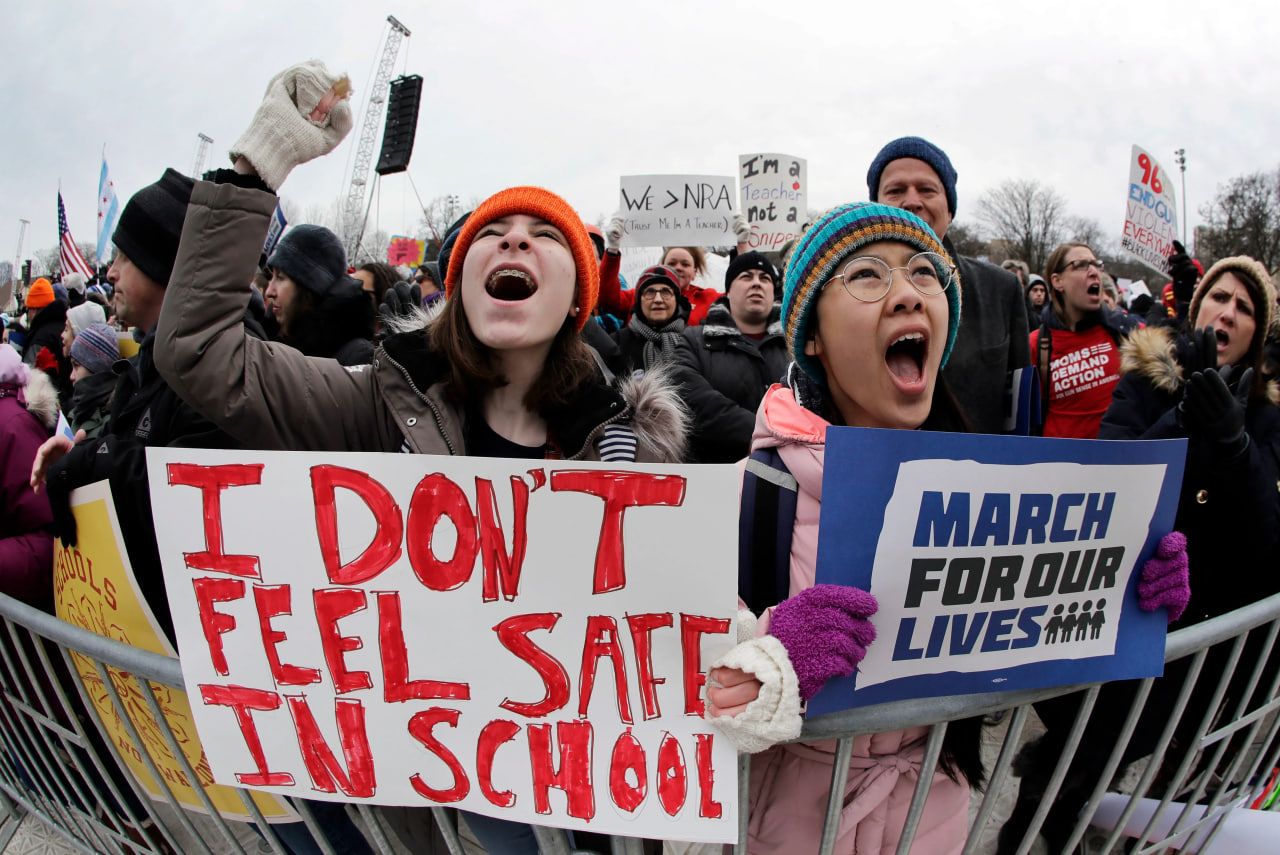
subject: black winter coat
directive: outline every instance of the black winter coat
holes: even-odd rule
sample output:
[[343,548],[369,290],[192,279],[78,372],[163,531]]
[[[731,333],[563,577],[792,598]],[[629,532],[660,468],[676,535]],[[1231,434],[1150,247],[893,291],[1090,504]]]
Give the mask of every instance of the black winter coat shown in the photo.
[[71,392],[70,372],[71,368],[69,358],[63,354],[61,335],[65,327],[68,308],[68,304],[56,299],[37,312],[29,330],[23,352],[23,362],[29,366],[34,366],[40,351],[46,347],[56,359],[58,366],[58,374],[50,376],[58,393],[60,406],[65,406],[69,400]]
[[959,256],[951,242],[944,240],[944,245],[958,265],[962,291],[961,325],[949,362],[943,372],[948,386],[967,417],[974,433],[1003,433],[1009,373],[1030,364],[1029,339],[1025,298],[1016,276],[996,266],[976,259]]
[[[1280,568],[1275,563],[1280,540],[1280,412],[1273,397],[1253,400],[1246,411],[1247,450],[1233,459],[1224,459],[1210,444],[1190,438],[1175,528],[1186,534],[1191,576],[1191,601],[1176,627],[1195,623],[1280,592]],[[1176,358],[1175,337],[1164,328],[1135,331],[1122,348],[1124,373],[1100,428],[1100,439],[1157,439],[1186,437],[1175,412],[1182,395],[1183,371]]]
[[375,315],[372,302],[364,290],[328,298],[296,318],[298,332],[280,340],[309,356],[332,358],[344,366],[370,364],[374,353],[373,340],[375,325]]
[[691,450],[695,461],[707,463],[735,462],[748,455],[758,407],[767,389],[782,380],[790,360],[778,315],[779,307],[775,305],[765,337],[759,343],[749,339],[738,330],[729,312],[727,297],[722,297],[711,306],[702,325],[684,331],[684,339],[676,355],[676,379],[680,382],[681,395],[692,414]]
[[119,375],[107,427],[100,437],[82,442],[49,469],[47,478],[50,500],[55,504],[55,517],[65,516],[69,494],[77,488],[108,478],[130,562],[143,594],[170,640],[174,637],[152,519],[145,453],[147,447],[236,448],[233,440],[181,400],[157,372],[153,360],[154,332],[145,339],[136,357],[116,363],[112,370]]

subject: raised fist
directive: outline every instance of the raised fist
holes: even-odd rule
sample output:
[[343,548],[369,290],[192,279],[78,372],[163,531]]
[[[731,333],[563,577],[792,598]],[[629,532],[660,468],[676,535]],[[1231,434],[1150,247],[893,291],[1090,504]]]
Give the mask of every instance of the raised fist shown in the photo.
[[294,167],[329,153],[343,140],[352,127],[352,117],[348,99],[350,87],[348,77],[331,74],[320,61],[314,60],[291,66],[272,78],[262,101],[249,126],[232,147],[230,154],[232,162],[243,156],[268,186],[277,191]]

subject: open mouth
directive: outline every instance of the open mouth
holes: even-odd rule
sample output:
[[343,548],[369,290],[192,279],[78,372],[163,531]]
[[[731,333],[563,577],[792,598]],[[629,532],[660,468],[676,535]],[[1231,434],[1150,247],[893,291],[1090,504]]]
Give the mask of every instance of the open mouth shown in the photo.
[[1088,295],[1093,296],[1098,296],[1101,292],[1101,288],[1100,284],[1090,284],[1087,288]]
[[495,299],[503,301],[514,302],[526,299],[534,294],[538,288],[537,284],[531,276],[523,271],[511,268],[505,268],[494,271],[489,277],[485,284],[486,292]]
[[924,375],[924,365],[927,352],[927,339],[922,332],[910,332],[900,336],[890,343],[885,354],[885,362],[891,374],[905,385],[912,386],[920,383]]
[[1215,329],[1214,334],[1219,347],[1224,347],[1228,345],[1230,340],[1230,336],[1225,330]]

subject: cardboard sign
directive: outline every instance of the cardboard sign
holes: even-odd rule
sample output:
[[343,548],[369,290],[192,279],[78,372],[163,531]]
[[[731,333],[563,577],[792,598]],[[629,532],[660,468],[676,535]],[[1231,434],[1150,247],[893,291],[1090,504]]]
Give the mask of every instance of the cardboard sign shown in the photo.
[[732,176],[678,175],[642,175],[621,177],[619,209],[624,219],[623,247],[667,246],[716,246],[736,243],[732,223],[734,212],[734,180]]
[[[55,611],[60,620],[147,651],[171,657],[176,655],[140,591],[125,551],[108,483],[104,481],[73,491],[70,502],[77,526],[77,546],[69,548],[55,539],[54,575]],[[173,735],[216,809],[227,818],[253,822],[236,790],[216,785],[194,723],[187,695],[174,687],[154,683],[150,684]],[[106,667],[113,684],[166,784],[183,808],[203,813],[207,812],[186,773],[171,752],[134,679],[115,668]],[[127,730],[91,660],[73,651],[71,657],[105,729],[138,784],[153,799],[167,802],[167,798],[146,767],[142,754]],[[300,817],[279,798],[256,792],[252,798],[268,821],[295,822]]]
[[1168,256],[1173,252],[1172,241],[1178,237],[1177,212],[1172,175],[1164,172],[1156,158],[1135,144],[1131,154],[1125,218],[1121,246],[1149,267],[1161,274],[1168,273]]
[[740,155],[739,166],[741,209],[752,229],[749,245],[752,250],[777,251],[788,241],[799,238],[807,218],[807,161],[793,156],[769,153],[763,154]]
[[1162,674],[1167,617],[1163,611],[1145,613],[1136,606],[1136,571],[1173,526],[1185,457],[1186,440],[1129,442],[1089,441],[831,427],[827,433],[817,581],[857,586],[875,594],[880,608],[872,620],[878,634],[855,676],[831,683],[809,703],[810,714],[908,698],[1046,687]]
[[201,736],[222,749],[211,760],[215,781],[319,799],[398,805],[446,805],[510,820],[643,837],[729,843],[736,838],[736,753],[701,717],[705,670],[735,641],[737,474],[728,466],[671,467],[406,455],[147,449],[158,541],[187,683]]
[[415,267],[422,265],[425,251],[425,242],[408,236],[396,235],[391,237],[387,251],[387,262],[393,266],[404,265]]

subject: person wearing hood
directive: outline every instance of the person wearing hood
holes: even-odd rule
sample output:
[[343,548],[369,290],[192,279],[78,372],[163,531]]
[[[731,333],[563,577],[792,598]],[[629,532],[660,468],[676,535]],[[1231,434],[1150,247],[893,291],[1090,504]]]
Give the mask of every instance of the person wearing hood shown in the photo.
[[[352,127],[349,105],[322,97],[338,80],[317,62],[291,67],[278,76],[233,155],[233,167],[194,185],[171,287],[157,333],[157,364],[162,375],[195,407],[240,441],[262,449],[398,452],[515,458],[634,462],[675,462],[684,459],[686,417],[674,390],[659,383],[655,372],[617,387],[604,384],[579,335],[594,310],[599,286],[598,263],[580,216],[561,197],[538,187],[511,187],[485,199],[460,228],[449,254],[443,310],[388,336],[377,345],[370,365],[349,368],[246,336],[240,318],[249,285],[244,272],[251,269],[278,201],[276,191],[294,167],[332,151]],[[469,815],[468,822],[490,852],[538,851],[529,826]],[[397,830],[431,823],[427,809],[383,808]],[[281,82],[305,75],[320,81],[291,95]]]
[[725,294],[710,306],[702,326],[686,329],[676,357],[677,377],[681,384],[681,393],[694,416],[692,448],[695,459],[701,462],[735,462],[748,454],[757,409],[767,389],[783,377],[789,360],[780,321],[780,305],[777,301],[779,273],[765,255],[752,251],[734,257],[725,274]]
[[53,552],[52,513],[48,495],[35,493],[28,482],[33,461],[41,445],[47,439],[57,420],[57,399],[53,385],[44,373],[26,367],[13,347],[0,343],[0,591],[39,608],[51,609],[53,596]]
[[1070,242],[1055,247],[1046,264],[1045,277],[1050,286],[1049,301],[1042,312],[1040,327],[1029,335],[1029,345],[1039,372],[1043,399],[1043,436],[1050,437],[1096,439],[1103,414],[1108,410],[1120,371],[1120,344],[1141,323],[1125,313],[1107,308],[1102,301],[1102,279],[1103,263],[1086,243]]
[[643,270],[634,289],[634,298],[630,321],[613,335],[620,351],[624,372],[642,374],[662,364],[668,364],[673,361],[680,344],[690,311],[690,305],[679,293],[679,280],[674,271],[661,265],[655,265]]
[[113,370],[115,363],[120,360],[119,344],[115,331],[105,323],[95,323],[82,330],[69,349],[72,368],[73,393],[67,413],[67,420],[73,431],[84,431],[86,439],[92,439],[101,435],[110,417],[110,398],[115,389],[118,377]]
[[1026,288],[1026,300],[1028,324],[1029,329],[1035,329],[1039,326],[1042,313],[1048,300],[1048,288],[1043,277],[1038,274],[1030,274]]
[[317,225],[300,225],[286,231],[266,264],[271,277],[264,297],[279,325],[281,341],[308,356],[332,358],[344,366],[368,364],[372,360],[375,311],[374,304],[358,279],[348,275],[345,251],[336,235],[328,229]]
[[[1171,546],[1165,538],[1157,552],[1189,586],[1187,594],[1169,598],[1172,630],[1208,620],[1280,592],[1280,577],[1273,571],[1280,542],[1280,387],[1263,379],[1264,339],[1275,314],[1275,288],[1264,266],[1244,256],[1223,259],[1209,269],[1184,302],[1190,330],[1180,333],[1160,324],[1133,331],[1120,346],[1120,377],[1100,425],[1097,438],[1108,440],[1187,439],[1187,453],[1174,526],[1180,542]],[[1000,837],[999,853],[1016,852],[1076,718],[1081,696],[1070,695],[1035,704],[1047,733],[1027,746],[1015,766],[1023,770],[1018,802]],[[1108,752],[1077,752],[1041,830],[1052,851],[1060,851],[1102,771]],[[1121,761],[1125,765],[1151,753],[1185,682],[1192,660],[1185,658],[1170,663],[1152,689]],[[1209,704],[1220,675],[1229,671],[1227,644],[1211,647],[1196,686],[1180,718],[1166,763],[1178,764]],[[1081,744],[1105,742],[1128,713],[1139,681],[1108,683],[1097,698]],[[1261,633],[1252,633],[1245,645],[1220,708],[1234,709],[1263,650]],[[1273,677],[1264,674],[1258,685],[1267,686]]]

